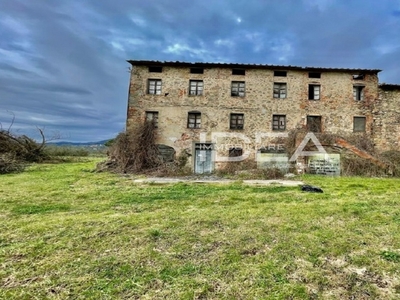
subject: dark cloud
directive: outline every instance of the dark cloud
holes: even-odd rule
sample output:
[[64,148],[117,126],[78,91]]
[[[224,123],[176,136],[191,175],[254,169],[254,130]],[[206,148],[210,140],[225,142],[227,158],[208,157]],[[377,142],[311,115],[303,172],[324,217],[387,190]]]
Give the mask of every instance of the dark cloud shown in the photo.
[[82,141],[110,138],[124,128],[129,77],[127,59],[236,62],[264,64],[384,69],[380,76],[382,82],[400,83],[400,70],[397,66],[400,56],[400,4],[396,1],[387,0],[379,1],[368,0],[363,2],[339,0],[312,0],[258,1],[254,0],[188,1],[90,0],[86,1],[74,0],[46,1],[17,0],[0,1],[0,121],[3,126],[12,120],[11,110],[15,115],[14,129],[35,134],[37,126],[45,127],[49,131],[59,131],[70,140]]

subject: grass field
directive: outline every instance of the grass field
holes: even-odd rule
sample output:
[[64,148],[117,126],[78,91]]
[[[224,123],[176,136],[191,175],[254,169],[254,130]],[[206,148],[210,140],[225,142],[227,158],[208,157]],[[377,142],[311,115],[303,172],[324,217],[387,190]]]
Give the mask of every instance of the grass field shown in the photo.
[[324,188],[324,194],[303,193],[299,188],[274,186],[268,187],[245,186],[239,182],[229,185],[181,184],[167,185],[134,185],[131,178],[104,173],[94,173],[94,160],[87,162],[32,166],[24,173],[0,176],[0,299],[400,299],[400,179],[304,177],[300,179]]

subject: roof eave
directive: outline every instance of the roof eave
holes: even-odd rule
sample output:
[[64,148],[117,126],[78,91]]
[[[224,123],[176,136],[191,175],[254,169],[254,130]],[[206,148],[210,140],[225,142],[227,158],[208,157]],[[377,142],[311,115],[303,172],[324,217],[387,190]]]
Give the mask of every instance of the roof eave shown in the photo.
[[338,71],[345,72],[366,73],[370,73],[377,74],[383,70],[377,69],[362,69],[340,68],[309,67],[305,67],[286,65],[278,65],[256,64],[250,64],[228,63],[215,63],[199,62],[161,61],[137,60],[126,60],[133,66],[135,65],[140,66],[165,66],[188,67],[192,67],[215,68],[217,67],[222,68],[231,68],[254,69],[261,69],[284,70],[314,71],[327,72],[333,72]]

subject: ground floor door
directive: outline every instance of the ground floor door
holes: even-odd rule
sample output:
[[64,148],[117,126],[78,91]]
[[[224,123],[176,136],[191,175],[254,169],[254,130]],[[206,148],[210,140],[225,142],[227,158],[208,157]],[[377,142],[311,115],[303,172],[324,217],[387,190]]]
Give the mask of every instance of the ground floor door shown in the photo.
[[194,170],[196,174],[198,174],[211,173],[214,169],[214,163],[212,158],[213,150],[212,144],[202,143],[200,143],[195,145],[195,165]]

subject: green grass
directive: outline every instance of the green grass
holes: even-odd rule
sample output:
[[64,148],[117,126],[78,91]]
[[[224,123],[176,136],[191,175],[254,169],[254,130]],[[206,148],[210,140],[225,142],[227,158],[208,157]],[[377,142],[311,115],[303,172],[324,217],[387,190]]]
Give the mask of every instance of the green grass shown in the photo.
[[0,299],[400,299],[400,180],[376,178],[335,178],[305,175],[301,180],[322,187],[324,194],[303,193],[299,188],[274,186],[268,187],[247,186],[237,182],[230,185],[196,184],[179,183],[170,185],[134,184],[131,177],[93,172],[95,161],[54,165],[46,164],[33,166],[23,173],[0,176]]

